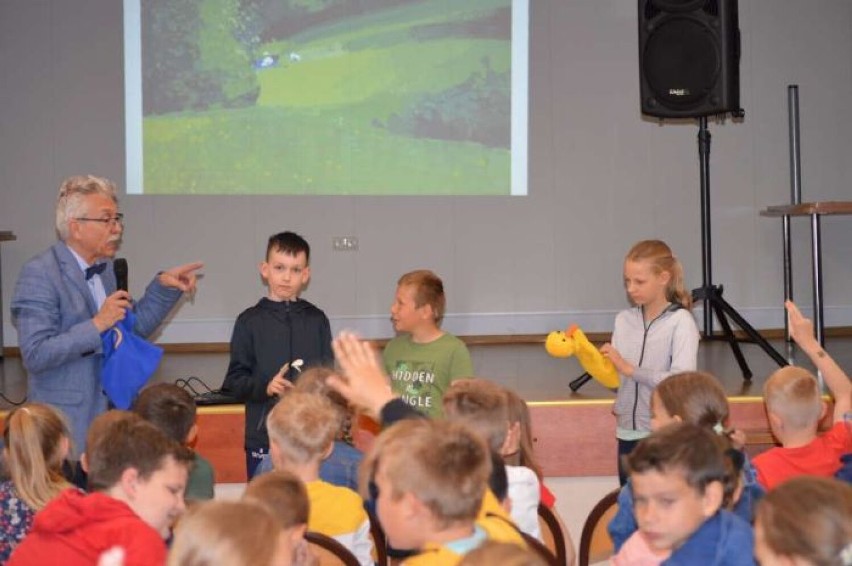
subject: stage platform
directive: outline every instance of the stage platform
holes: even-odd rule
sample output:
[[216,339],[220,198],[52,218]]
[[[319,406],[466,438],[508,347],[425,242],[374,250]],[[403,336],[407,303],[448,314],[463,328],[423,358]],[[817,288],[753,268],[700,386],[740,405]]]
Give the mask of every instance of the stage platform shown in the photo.
[[[614,393],[594,382],[587,383],[576,394],[570,391],[568,383],[583,371],[574,359],[555,359],[547,355],[541,341],[533,340],[521,342],[472,343],[470,349],[476,373],[512,388],[530,403],[538,456],[548,477],[608,476],[615,474],[615,423],[611,413]],[[703,341],[699,349],[699,368],[716,374],[730,398],[734,425],[746,431],[749,436],[748,450],[754,454],[772,445],[760,395],[766,377],[779,366],[754,344],[741,344],[754,376],[750,382],[744,381],[729,346],[724,342]],[[242,445],[243,411],[241,406],[226,405],[199,408],[200,433],[198,451],[213,462],[219,483],[245,482]],[[228,363],[226,351],[178,352],[169,348],[154,379],[158,382],[173,382],[195,376],[214,390],[221,385]],[[25,393],[25,374],[19,357],[7,355],[0,365],[0,391],[11,400],[22,400]],[[825,346],[843,368],[852,369],[852,337],[830,335]],[[800,353],[787,348],[782,340],[771,341],[783,356],[812,369],[806,358]],[[358,436],[361,445],[369,443],[369,432]],[[4,401],[1,408],[8,409],[9,405]]]

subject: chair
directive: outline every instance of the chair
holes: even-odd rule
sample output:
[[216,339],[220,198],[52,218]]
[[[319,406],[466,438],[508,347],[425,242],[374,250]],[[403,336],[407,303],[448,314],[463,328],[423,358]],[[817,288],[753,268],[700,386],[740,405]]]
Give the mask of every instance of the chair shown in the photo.
[[519,531],[529,549],[545,561],[548,566],[565,566],[564,563],[560,563],[555,555],[543,543],[533,536],[521,531]]
[[544,545],[556,558],[558,563],[561,565],[567,564],[567,548],[563,529],[560,521],[553,510],[545,505],[540,503],[538,509],[539,527]]
[[371,538],[374,546],[375,557],[377,566],[386,566],[390,563],[388,561],[387,544],[386,537],[376,515],[372,512],[368,511]]
[[578,566],[584,566],[605,560],[614,554],[614,546],[607,530],[608,525],[618,508],[617,501],[620,489],[615,489],[604,496],[594,507],[589,514],[583,526],[578,552]]
[[314,553],[318,560],[318,566],[360,566],[359,562],[353,553],[333,538],[318,532],[307,531],[304,538],[310,546],[311,551]]

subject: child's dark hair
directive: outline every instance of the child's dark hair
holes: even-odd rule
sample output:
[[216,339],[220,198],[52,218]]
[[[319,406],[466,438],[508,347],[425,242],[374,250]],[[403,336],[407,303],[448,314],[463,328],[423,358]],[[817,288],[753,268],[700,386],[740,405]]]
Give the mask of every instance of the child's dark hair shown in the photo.
[[161,383],[144,388],[135,401],[132,410],[144,419],[153,424],[171,438],[182,444],[186,442],[189,433],[195,423],[196,413],[196,406],[192,397],[188,392],[174,384]]
[[662,473],[673,471],[681,471],[687,484],[703,495],[709,484],[718,481],[728,492],[728,485],[735,481],[730,472],[730,463],[726,461],[723,448],[720,444],[721,437],[706,429],[691,423],[675,423],[664,427],[641,441],[629,456],[624,459],[630,474],[641,474],[651,471]]
[[[192,453],[176,441],[168,437],[156,427],[135,414],[122,412],[115,415],[110,412],[101,415],[93,421],[93,426],[101,429],[95,442],[87,446],[89,491],[104,491],[117,484],[125,470],[132,468],[137,470],[140,478],[147,481],[155,471],[161,470],[167,457],[172,457],[177,463],[190,467],[193,460]],[[104,427],[97,421],[101,418],[107,419],[108,424]]]
[[727,398],[718,380],[708,373],[700,372],[682,372],[668,377],[656,386],[655,393],[669,415],[679,417],[685,422],[689,422],[710,429],[716,429],[727,426],[729,418],[729,408]]
[[490,450],[499,454],[507,436],[509,420],[508,398],[504,388],[484,378],[466,378],[454,381],[447,389],[442,400],[444,411],[447,419],[464,423],[477,433],[488,443]]
[[293,232],[287,231],[270,236],[267,247],[266,256],[267,260],[273,251],[281,252],[287,255],[296,256],[301,252],[305,252],[306,264],[310,264],[310,247],[307,241],[299,235]]

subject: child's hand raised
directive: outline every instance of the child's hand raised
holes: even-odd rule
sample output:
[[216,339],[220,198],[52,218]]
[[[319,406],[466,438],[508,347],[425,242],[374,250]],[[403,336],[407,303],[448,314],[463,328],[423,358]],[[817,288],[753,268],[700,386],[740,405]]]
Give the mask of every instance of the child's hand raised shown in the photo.
[[387,376],[372,345],[368,341],[363,341],[353,334],[343,331],[334,339],[332,346],[336,359],[341,369],[341,375],[330,375],[326,383],[342,395],[351,403],[368,411],[372,417],[377,418],[385,404],[394,398]]
[[788,327],[791,337],[798,345],[804,349],[817,345],[818,346],[815,336],[813,322],[804,316],[798,308],[793,302],[789,300],[785,302],[788,318]]

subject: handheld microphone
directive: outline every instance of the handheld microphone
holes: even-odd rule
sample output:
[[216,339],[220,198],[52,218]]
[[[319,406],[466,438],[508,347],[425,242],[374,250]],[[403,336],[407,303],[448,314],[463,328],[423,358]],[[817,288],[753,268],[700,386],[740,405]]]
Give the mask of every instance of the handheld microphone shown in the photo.
[[116,258],[113,263],[113,267],[117,288],[119,290],[128,291],[128,263],[126,259],[122,258]]

